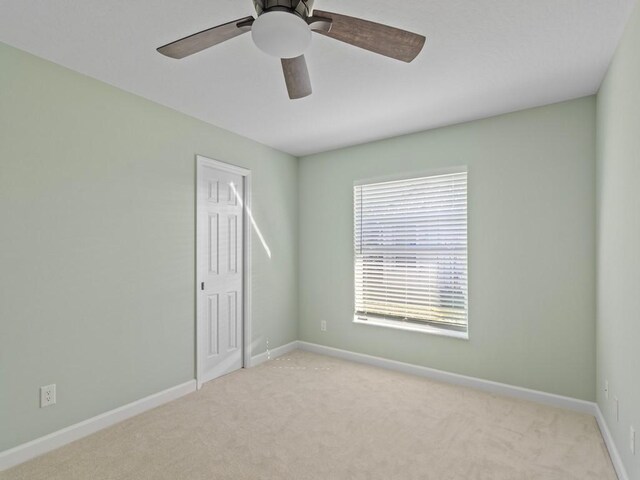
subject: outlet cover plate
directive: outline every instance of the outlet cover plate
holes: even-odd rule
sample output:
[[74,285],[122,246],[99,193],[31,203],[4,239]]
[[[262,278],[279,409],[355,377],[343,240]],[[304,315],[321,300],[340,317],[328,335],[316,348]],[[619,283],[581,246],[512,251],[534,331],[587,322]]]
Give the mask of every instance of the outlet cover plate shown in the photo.
[[40,407],[42,408],[56,404],[56,387],[55,383],[50,385],[40,387]]

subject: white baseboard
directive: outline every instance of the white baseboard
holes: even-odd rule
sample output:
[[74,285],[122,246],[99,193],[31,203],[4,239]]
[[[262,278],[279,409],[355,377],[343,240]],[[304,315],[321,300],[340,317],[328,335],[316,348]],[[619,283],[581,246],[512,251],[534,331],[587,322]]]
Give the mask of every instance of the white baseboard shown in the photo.
[[614,442],[613,437],[610,431],[603,415],[598,405],[596,405],[596,411],[595,416],[602,435],[610,455],[610,457],[616,471],[619,480],[629,480],[629,477],[627,473],[618,450]]
[[[579,412],[594,415],[601,431],[616,471],[620,480],[629,480],[628,476],[605,420],[597,404],[586,401],[462,375],[425,367],[302,341],[294,341],[269,351],[252,357],[250,366],[253,367],[298,349],[424,377],[447,383],[454,384]],[[192,380],[78,423],[0,453],[0,472],[7,469],[151,409],[179,398],[196,390],[196,381]]]
[[196,391],[196,380],[192,380],[133,402],[62,429],[34,440],[4,451],[0,453],[0,472],[14,466],[53,450],[129,418],[174,400],[192,392]]
[[476,389],[556,407],[594,415],[596,411],[596,403],[539,391],[511,385],[453,373],[435,369],[364,354],[357,353],[302,341],[297,341],[299,349],[392,370],[424,377],[439,381]]
[[279,357],[299,348],[299,341],[293,341],[289,343],[275,348],[254,356],[251,359],[250,367],[254,367],[263,363],[271,359]]
[[[197,390],[196,379],[187,382],[141,399],[70,426],[5,451],[0,452],[0,472],[53,450],[146,411],[174,400]],[[269,360],[286,354],[298,348],[298,342],[294,341],[289,343],[255,356],[251,358],[250,367],[256,366]]]
[[498,394],[592,415],[595,417],[619,480],[630,480],[612,436],[600,408],[596,403],[506,384],[457,374],[430,368],[387,359],[302,341],[298,341],[298,349],[392,370],[424,377],[439,381],[482,390],[491,393]]

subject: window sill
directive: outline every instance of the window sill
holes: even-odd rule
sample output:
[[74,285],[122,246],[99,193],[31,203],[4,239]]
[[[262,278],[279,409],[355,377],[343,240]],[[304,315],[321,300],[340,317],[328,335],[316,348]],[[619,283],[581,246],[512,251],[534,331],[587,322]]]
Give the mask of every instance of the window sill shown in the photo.
[[468,331],[458,331],[439,327],[431,325],[425,325],[391,320],[373,317],[368,317],[365,321],[360,314],[359,316],[354,316],[353,323],[362,325],[366,325],[422,333],[439,336],[443,336],[465,340],[469,339]]

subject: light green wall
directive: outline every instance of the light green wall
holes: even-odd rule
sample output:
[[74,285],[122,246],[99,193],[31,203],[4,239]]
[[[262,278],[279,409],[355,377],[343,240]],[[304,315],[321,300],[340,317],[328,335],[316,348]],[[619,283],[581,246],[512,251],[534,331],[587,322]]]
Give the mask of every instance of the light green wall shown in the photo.
[[[273,254],[270,260],[253,235],[253,283],[254,353],[298,339],[588,400],[595,399],[595,101],[592,97],[307,157],[299,160],[24,53],[0,44],[0,426],[0,451],[192,378],[194,367],[194,157],[196,153],[253,169],[254,215]],[[456,166],[469,166],[469,205],[470,341],[351,324],[353,304],[352,237],[352,184],[356,180]],[[611,132],[623,100],[608,99],[607,89],[619,88],[614,70],[600,98],[601,109],[611,108]],[[58,384],[58,404],[52,408],[38,409],[38,386],[50,383]],[[639,153],[630,134],[624,151]],[[611,356],[600,367],[613,372]],[[320,332],[320,320],[328,320],[328,332]],[[618,194],[603,187],[600,198]],[[616,170],[617,182],[630,181]],[[632,221],[616,217],[612,206],[611,221]]]
[[[595,97],[589,97],[573,101],[302,158],[299,167],[299,215],[300,339],[325,345],[587,400],[595,400]],[[466,341],[352,323],[353,303],[352,188],[354,180],[421,171],[459,165],[469,166],[469,305],[470,341]],[[328,332],[320,332],[320,320],[328,321]]]
[[[273,256],[269,260],[255,234],[253,240],[253,288],[254,354],[264,351],[267,338],[271,348],[297,339],[297,159],[1,44],[0,45],[0,451],[194,378],[194,215],[195,153],[253,169],[254,214]],[[46,409],[38,409],[38,387],[56,382],[59,404]]]
[[[597,324],[598,392],[597,399],[631,479],[640,479],[640,210],[640,4],[630,19],[609,71],[598,95],[597,151],[598,257],[598,301]],[[636,428],[636,456],[632,455],[629,448],[629,425]],[[620,422],[615,419],[613,396],[618,396],[620,407]],[[606,399],[604,393],[604,381],[609,380],[610,396]]]

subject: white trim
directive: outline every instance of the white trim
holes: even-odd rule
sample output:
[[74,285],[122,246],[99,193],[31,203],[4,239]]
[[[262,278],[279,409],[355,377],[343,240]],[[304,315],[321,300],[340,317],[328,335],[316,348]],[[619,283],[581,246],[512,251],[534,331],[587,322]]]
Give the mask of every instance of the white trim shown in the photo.
[[199,288],[203,278],[199,260],[201,248],[198,221],[200,217],[199,186],[199,174],[201,166],[207,166],[242,176],[244,181],[243,218],[243,267],[243,367],[248,368],[251,364],[251,341],[252,327],[251,304],[251,274],[252,270],[251,215],[252,196],[251,192],[252,186],[252,174],[251,170],[200,155],[196,155],[195,201],[196,205],[196,281],[195,285],[196,293],[195,331],[196,373],[197,388],[201,389],[202,385],[211,379],[204,376],[200,359],[198,344],[200,323],[198,318],[201,310],[200,302],[202,301]]
[[408,172],[404,172],[399,174],[392,174],[353,180],[353,186],[359,186],[374,183],[383,183],[404,180],[408,180],[414,178],[433,176],[438,176],[459,173],[468,173],[469,169],[468,165],[456,165],[456,166],[436,168],[425,169]]
[[599,406],[596,403],[595,410],[596,410],[595,414],[596,420],[610,456],[613,465],[617,474],[619,480],[629,480],[629,477],[624,466],[623,462],[608,426]]
[[299,348],[299,341],[292,341],[292,342],[262,353],[252,357],[251,359],[250,366],[253,367],[257,366],[267,361],[287,354]]
[[302,341],[297,341],[297,349],[334,357],[346,360],[424,377],[443,382],[462,386],[551,406],[570,410],[594,416],[608,450],[613,465],[619,480],[630,480],[625,468],[623,462],[604,417],[599,407],[596,403],[506,384],[457,374],[420,366],[321,345]]
[[252,197],[252,176],[249,170],[244,176],[244,223],[243,228],[244,236],[243,241],[244,255],[243,264],[244,268],[243,275],[243,299],[244,303],[243,310],[243,367],[248,369],[251,365],[252,331],[252,290],[251,286],[252,274],[252,226],[251,221]]
[[310,352],[327,355],[351,361],[424,377],[439,381],[486,391],[492,393],[521,399],[555,407],[567,409],[582,413],[595,415],[596,403],[573,398],[539,391],[492,381],[448,372],[431,368],[339,349],[302,341],[298,341],[298,348]]
[[197,165],[205,165],[228,172],[240,175],[241,176],[246,176],[251,174],[251,170],[231,164],[200,155],[196,155]]
[[56,449],[134,416],[179,398],[196,390],[196,380],[192,380],[151,395],[83,421],[5,451],[0,452],[0,471],[4,470]]
[[387,328],[429,334],[429,335],[444,336],[461,340],[469,340],[468,331],[461,331],[444,328],[440,328],[434,325],[392,320],[374,316],[375,315],[354,314],[353,323],[356,324]]
[[[251,357],[248,365],[252,367],[257,366],[267,361],[287,354],[298,349],[401,372],[517,398],[594,415],[608,450],[619,480],[629,480],[627,473],[604,417],[598,405],[594,403],[514,386],[451,373],[443,371],[321,345],[302,341],[293,341],[274,349]],[[184,383],[138,400],[23,444],[0,453],[0,472],[56,449],[127,419],[196,391],[197,387],[196,379]]]

